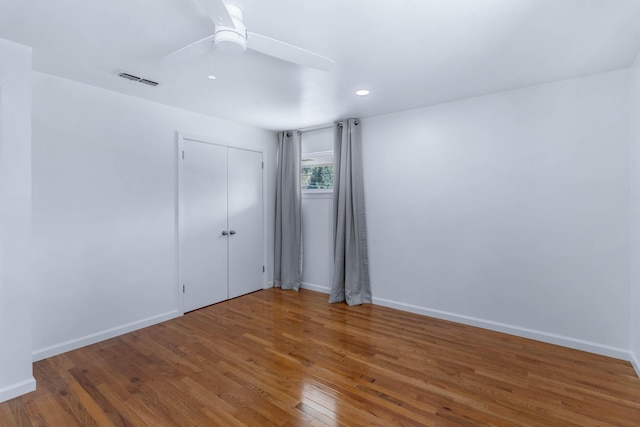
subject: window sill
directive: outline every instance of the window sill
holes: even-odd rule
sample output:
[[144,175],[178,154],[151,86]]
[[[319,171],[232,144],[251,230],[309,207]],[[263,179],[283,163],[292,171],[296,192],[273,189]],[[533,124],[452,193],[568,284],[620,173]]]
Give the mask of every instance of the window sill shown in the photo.
[[332,199],[333,197],[333,191],[332,189],[329,189],[325,190],[302,190],[302,198],[305,199]]

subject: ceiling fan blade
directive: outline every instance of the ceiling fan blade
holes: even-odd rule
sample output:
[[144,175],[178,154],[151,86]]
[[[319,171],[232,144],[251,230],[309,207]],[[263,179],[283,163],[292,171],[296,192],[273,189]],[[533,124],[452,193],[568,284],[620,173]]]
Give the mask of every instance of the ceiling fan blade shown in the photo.
[[163,64],[177,64],[187,62],[194,59],[211,53],[213,40],[216,35],[211,35],[194,42],[162,58],[160,62]]
[[334,61],[330,59],[293,45],[255,33],[248,32],[247,47],[258,52],[281,59],[282,60],[305,66],[319,69],[327,71],[335,65]]
[[215,24],[220,24],[227,27],[235,28],[235,25],[231,16],[226,6],[222,0],[198,0],[198,1],[207,14],[214,23]]

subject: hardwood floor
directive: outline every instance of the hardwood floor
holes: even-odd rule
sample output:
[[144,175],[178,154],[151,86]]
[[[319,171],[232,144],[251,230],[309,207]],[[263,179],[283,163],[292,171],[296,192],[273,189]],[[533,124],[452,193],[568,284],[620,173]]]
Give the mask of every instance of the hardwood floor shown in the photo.
[[34,369],[38,390],[0,405],[0,426],[282,426],[418,426],[640,426],[640,380],[627,362],[377,306],[328,305],[326,295],[304,290],[298,293],[271,288],[196,311],[182,317],[35,363]]

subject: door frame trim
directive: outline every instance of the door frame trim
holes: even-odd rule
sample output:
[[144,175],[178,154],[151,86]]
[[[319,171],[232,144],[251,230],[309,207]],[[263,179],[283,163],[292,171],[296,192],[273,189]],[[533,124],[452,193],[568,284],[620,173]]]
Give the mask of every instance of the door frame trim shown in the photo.
[[[265,150],[255,149],[248,148],[237,143],[227,140],[184,132],[176,131],[176,155],[177,169],[176,192],[176,270],[176,304],[180,312],[184,314],[184,294],[182,291],[182,275],[181,266],[182,264],[181,237],[183,233],[183,193],[182,189],[183,179],[183,168],[182,155],[185,140],[254,152],[260,153],[263,165],[262,172],[262,225],[263,259],[263,266],[267,267],[267,244],[268,238],[267,231],[266,216],[267,202],[265,196],[267,192],[264,166],[265,162]],[[268,284],[266,270],[262,277],[262,288],[266,289]]]

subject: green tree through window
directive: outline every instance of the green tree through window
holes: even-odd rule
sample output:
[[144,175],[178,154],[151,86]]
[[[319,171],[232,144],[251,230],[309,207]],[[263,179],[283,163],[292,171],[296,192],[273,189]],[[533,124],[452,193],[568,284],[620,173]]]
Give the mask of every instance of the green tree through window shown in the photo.
[[333,179],[334,175],[333,170],[333,165],[315,165],[309,166],[302,167],[301,175],[302,187],[303,190],[325,189],[333,189]]

